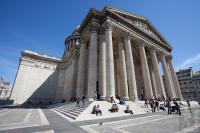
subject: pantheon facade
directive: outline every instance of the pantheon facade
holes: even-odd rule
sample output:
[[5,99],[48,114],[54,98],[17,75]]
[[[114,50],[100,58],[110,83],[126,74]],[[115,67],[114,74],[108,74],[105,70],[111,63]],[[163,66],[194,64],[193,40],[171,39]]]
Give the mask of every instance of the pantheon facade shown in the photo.
[[22,54],[11,97],[16,103],[20,104],[25,102],[42,103],[59,102],[65,100],[67,101],[74,97],[81,97],[84,95],[91,101],[96,94],[99,94],[101,99],[106,99],[116,95],[124,98],[128,100],[136,100],[143,95],[148,99],[156,97],[173,98],[178,98],[182,99],[182,96],[177,78],[172,63],[172,47],[151,23],[147,18],[109,7],[106,7],[101,11],[92,8],[82,22],[80,26],[76,28],[72,34],[65,39],[65,50],[62,58],[58,58],[41,54],[31,51],[25,50]]

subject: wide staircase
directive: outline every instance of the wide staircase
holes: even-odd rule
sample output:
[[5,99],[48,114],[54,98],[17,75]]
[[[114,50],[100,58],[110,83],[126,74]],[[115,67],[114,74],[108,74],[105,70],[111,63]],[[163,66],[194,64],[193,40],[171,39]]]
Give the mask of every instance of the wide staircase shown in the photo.
[[[144,114],[152,111],[150,107],[146,108],[144,106],[144,101],[138,101],[134,102],[130,101],[126,101],[126,104],[124,105],[119,105],[118,103],[119,111],[114,113],[113,113],[109,111],[113,103],[110,103],[106,101],[94,101],[89,104],[87,103],[86,102],[85,107],[82,107],[82,103],[81,102],[81,107],[79,108],[76,107],[76,102],[70,103],[63,103],[55,104],[48,107],[67,119],[72,121],[76,120],[77,121],[87,120],[98,119],[115,117],[126,116],[131,115],[128,113],[124,113],[125,108],[126,110],[126,108],[128,104],[131,110],[132,110],[134,115],[140,114]],[[96,116],[96,115],[91,113],[94,105],[99,105],[100,108],[102,112],[102,116]],[[181,101],[182,105],[181,108],[186,109],[187,109],[187,104],[185,101]],[[198,103],[194,102],[189,102],[191,103],[191,107],[199,107]],[[160,104],[163,104],[161,101]],[[162,111],[161,109],[160,112]]]
[[[119,105],[118,103],[119,109],[119,111],[115,113],[110,113],[112,112],[108,111],[111,107],[113,103],[110,103],[106,101],[94,101],[89,104],[87,101],[84,107],[82,107],[82,103],[81,102],[81,107],[79,108],[76,107],[76,102],[70,103],[61,103],[48,106],[48,108],[49,108],[54,111],[63,116],[64,115],[66,119],[71,120],[89,120],[99,118],[106,118],[124,116],[129,115],[131,114],[125,114],[124,111],[126,108],[126,106],[127,105],[129,105],[131,110],[136,114],[151,112],[149,107],[148,109],[143,107],[142,108],[143,102],[135,102],[127,101],[126,100],[126,105],[124,105]],[[99,105],[101,110],[102,110],[102,115],[101,117],[97,117],[96,115],[91,113],[94,105]]]
[[74,103],[64,103],[55,105],[49,106],[50,109],[56,112],[60,113],[73,120],[76,120],[79,116],[88,106],[87,102],[83,108],[82,103],[80,107],[76,107],[76,102],[72,102]]

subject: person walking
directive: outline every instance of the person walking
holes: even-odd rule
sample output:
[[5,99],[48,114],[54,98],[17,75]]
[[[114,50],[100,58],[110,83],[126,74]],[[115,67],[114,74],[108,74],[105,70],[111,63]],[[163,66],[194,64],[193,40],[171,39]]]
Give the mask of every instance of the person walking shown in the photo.
[[85,103],[86,97],[83,95],[82,99],[83,107],[85,107]]
[[158,112],[159,110],[159,103],[157,99],[155,102],[155,105],[157,109]]
[[155,112],[156,110],[156,104],[154,99],[152,102],[152,112]]
[[189,108],[190,112],[191,114],[192,112],[192,110],[191,109],[189,100],[187,100],[187,104]]
[[95,102],[97,99],[97,93],[95,91],[93,99]]
[[175,105],[175,109],[177,110],[176,114],[182,115],[181,114],[180,108],[178,103],[174,100],[173,102]]
[[78,108],[80,108],[80,98],[78,96],[76,102],[77,103],[76,106]]
[[147,108],[148,108],[148,102],[146,98],[144,102],[144,107]]
[[168,114],[171,114],[171,102],[168,100],[166,100],[166,105],[168,110]]

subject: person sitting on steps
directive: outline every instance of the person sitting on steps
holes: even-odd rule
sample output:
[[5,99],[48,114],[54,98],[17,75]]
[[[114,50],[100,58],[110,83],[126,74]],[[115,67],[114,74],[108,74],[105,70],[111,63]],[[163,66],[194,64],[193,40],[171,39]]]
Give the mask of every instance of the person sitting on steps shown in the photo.
[[96,114],[96,105],[94,105],[92,110],[92,114]]
[[112,95],[110,98],[110,102],[113,103],[115,103],[114,98]]
[[111,112],[118,112],[119,108],[117,105],[118,104],[113,104],[111,108],[111,109],[108,110]]
[[128,113],[133,114],[133,113],[132,109],[131,111],[128,104],[125,111],[124,109],[125,114],[126,113]]
[[102,112],[98,104],[96,107],[96,115],[97,117],[99,113],[101,117],[102,113]]

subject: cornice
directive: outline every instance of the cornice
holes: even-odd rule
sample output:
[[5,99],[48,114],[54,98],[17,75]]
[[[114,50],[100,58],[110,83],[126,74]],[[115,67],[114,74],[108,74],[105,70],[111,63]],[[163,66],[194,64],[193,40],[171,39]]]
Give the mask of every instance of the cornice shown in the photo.
[[79,28],[78,32],[81,34],[84,28],[87,24],[89,21],[90,23],[91,18],[92,19],[102,20],[103,18],[104,16],[105,18],[105,14],[103,12],[99,11],[94,8],[91,8],[90,10],[82,22]]
[[57,57],[50,56],[43,54],[39,54],[39,53],[27,50],[26,50],[22,52],[22,58],[25,57],[29,57],[35,59],[46,61],[55,63],[59,63],[62,59]]

